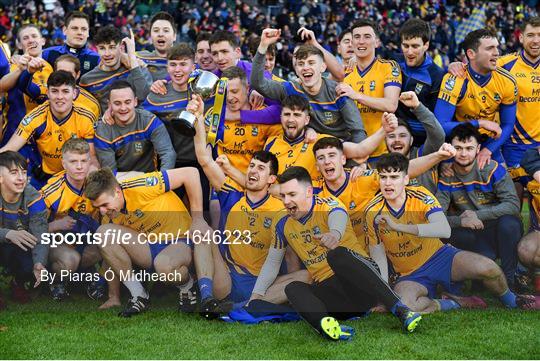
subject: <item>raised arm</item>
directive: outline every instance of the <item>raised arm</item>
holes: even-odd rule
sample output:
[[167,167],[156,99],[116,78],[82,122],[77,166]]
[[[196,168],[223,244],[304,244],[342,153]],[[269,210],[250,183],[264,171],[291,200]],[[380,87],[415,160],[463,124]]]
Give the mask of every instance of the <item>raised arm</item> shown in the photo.
[[302,40],[303,40],[308,44],[312,45],[316,47],[322,51],[324,58],[324,62],[326,63],[327,69],[331,74],[333,79],[339,82],[343,80],[345,76],[345,69],[344,67],[333,54],[326,50],[317,40],[314,32],[303,27],[298,30],[298,34]]
[[425,172],[429,170],[438,164],[443,161],[451,158],[455,156],[456,152],[455,148],[451,145],[447,143],[443,143],[437,152],[431,154],[416,158],[410,161],[409,165],[408,176],[411,178],[415,178],[419,176]]
[[343,142],[344,154],[348,159],[363,159],[368,157],[376,150],[380,143],[384,141],[386,134],[393,131],[397,128],[397,117],[392,113],[384,113],[381,119],[382,126],[372,135],[357,144],[350,142]]

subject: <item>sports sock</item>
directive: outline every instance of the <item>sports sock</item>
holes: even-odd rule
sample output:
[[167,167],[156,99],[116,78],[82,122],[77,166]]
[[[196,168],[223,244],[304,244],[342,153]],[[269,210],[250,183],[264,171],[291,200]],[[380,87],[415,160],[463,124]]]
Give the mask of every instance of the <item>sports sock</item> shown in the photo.
[[440,306],[440,311],[447,311],[461,308],[461,307],[458,303],[453,300],[449,299],[435,299],[435,300]]
[[132,280],[125,280],[127,281],[123,281],[123,283],[128,289],[133,297],[139,297],[148,298],[149,296],[147,292],[145,290],[140,281]]
[[505,293],[500,296],[499,297],[500,300],[506,307],[511,308],[516,308],[517,306],[516,300],[516,296],[509,288]]
[[405,304],[400,301],[398,301],[391,307],[390,311],[393,315],[398,316],[397,313],[398,308],[404,308],[409,309]]
[[202,300],[213,297],[213,283],[212,279],[208,278],[204,277],[206,278],[200,278],[198,282],[200,292]]

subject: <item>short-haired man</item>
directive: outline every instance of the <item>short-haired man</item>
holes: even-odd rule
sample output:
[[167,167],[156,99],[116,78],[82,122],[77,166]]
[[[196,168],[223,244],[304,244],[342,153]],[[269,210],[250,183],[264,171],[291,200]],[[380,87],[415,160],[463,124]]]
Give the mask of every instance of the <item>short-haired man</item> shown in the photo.
[[50,75],[47,82],[48,87],[47,94],[50,101],[41,105],[25,116],[21,122],[15,133],[4,147],[0,148],[0,153],[7,150],[18,151],[30,140],[32,145],[37,148],[37,154],[29,154],[30,162],[30,168],[32,172],[32,180],[39,189],[53,175],[63,170],[61,162],[61,148],[66,141],[71,138],[81,138],[90,142],[90,151],[93,164],[98,165],[93,144],[94,136],[94,124],[97,120],[93,114],[87,110],[73,105],[73,101],[76,95],[76,85],[75,80],[71,74],[64,71],[56,71]]
[[[131,32],[129,37],[124,37],[120,30],[111,25],[99,29],[93,40],[97,48],[101,58],[99,65],[94,68],[89,72],[81,76],[80,85],[94,95],[100,102],[102,113],[108,108],[109,92],[111,84],[116,80],[127,80],[135,90],[136,97],[141,103],[145,99],[149,92],[150,86],[152,83],[152,77],[149,71],[140,67],[135,51],[135,42],[133,33]],[[124,46],[129,62],[129,69],[122,64],[121,59]]]
[[338,60],[346,67],[351,61],[355,56],[355,54],[352,42],[352,32],[350,28],[347,28],[340,33],[338,37],[338,41],[337,52],[339,55]]
[[[42,242],[42,235],[47,232],[47,213],[46,206],[40,194],[28,182],[26,160],[18,153],[11,151],[0,153],[0,200],[1,204],[0,217],[0,263],[14,278],[11,284],[12,296],[18,303],[25,303],[29,301],[29,296],[24,287],[24,282],[32,280],[32,273],[37,280],[35,286],[39,284],[42,272],[47,264],[49,246]],[[2,304],[1,295],[0,304]]]
[[[103,122],[97,124],[95,139],[96,153],[102,167],[108,167],[115,172],[126,172],[131,171],[150,172],[160,169],[166,170],[174,168],[176,155],[169,136],[162,121],[151,113],[143,109],[137,108],[138,102],[135,96],[136,92],[130,83],[124,80],[117,80],[109,87],[109,108],[115,124],[109,125]],[[159,157],[159,167],[156,161]]]
[[[377,25],[371,21],[359,20],[351,26],[353,47],[355,52],[356,65],[346,77],[343,82],[337,85],[336,91],[339,96],[346,96],[355,101],[361,115],[367,135],[369,136],[375,133],[380,127],[380,119],[384,112],[394,113],[398,106],[398,100],[402,83],[400,69],[397,63],[391,60],[384,60],[376,57],[376,50],[380,45],[379,33]],[[387,151],[383,141],[369,159],[373,160]]]
[[164,79],[168,76],[167,67],[167,55],[169,50],[173,45],[176,39],[177,28],[175,24],[174,17],[170,14],[166,12],[160,11],[153,16],[150,21],[150,34],[154,50],[152,51],[144,50],[137,53],[138,58],[142,60],[147,64],[147,68],[152,76],[153,81]]
[[523,237],[518,246],[518,255],[521,263],[535,272],[534,286],[537,293],[540,292],[540,148],[531,148],[526,151],[521,163],[528,175],[534,179],[528,183],[527,187],[530,197],[529,207],[531,224],[529,233]]
[[[433,60],[427,52],[429,48],[431,36],[430,24],[420,19],[414,18],[406,21],[401,27],[399,31],[399,37],[401,41],[401,48],[403,55],[403,59],[398,61],[402,74],[402,92],[414,92],[417,96],[419,100],[429,111],[433,112],[436,104],[442,79],[444,75],[444,70],[434,63]],[[400,103],[396,112],[397,116],[405,121],[409,126],[412,132],[411,134],[414,138],[414,145],[420,145],[431,139],[424,124],[412,110],[404,104]]]
[[499,55],[498,47],[499,43],[494,33],[487,29],[480,29],[469,33],[463,42],[462,46],[469,61],[466,71],[466,78],[457,77],[449,73],[444,76],[434,113],[448,136],[454,128],[462,122],[469,122],[487,136],[487,140],[482,142],[482,148],[478,156],[478,165],[480,169],[484,168],[492,158],[502,164],[503,160],[500,148],[509,138],[513,131],[516,118],[516,103],[518,90],[514,77],[506,70],[497,66],[497,59]]
[[[100,105],[96,98],[89,92],[85,89],[77,85],[76,87],[77,91],[77,95],[73,102],[75,106],[81,107],[86,109],[90,111],[97,118],[99,118],[101,111]],[[64,54],[57,58],[54,64],[54,71],[60,70],[67,71],[73,75],[77,82],[80,78],[81,74],[80,69],[80,63],[78,59],[70,55]]]
[[[217,162],[212,159],[211,151],[207,147],[204,130],[202,123],[202,101],[198,97],[195,101],[196,112],[199,118],[197,132],[195,136],[195,145],[197,153],[197,158],[217,194],[221,209],[220,230],[225,234],[240,231],[248,242],[232,242],[228,244],[223,243],[219,245],[219,249],[225,261],[225,266],[228,271],[228,275],[221,275],[222,288],[228,290],[220,298],[227,296],[235,303],[240,304],[249,300],[256,281],[267,255],[271,242],[271,234],[273,227],[273,219],[277,211],[282,208],[281,202],[270,195],[269,188],[275,181],[277,176],[278,162],[276,157],[272,153],[261,150],[254,152],[247,169],[247,175],[245,183],[241,185],[228,178]],[[276,303],[282,303],[286,302],[284,287],[289,283],[295,280],[310,281],[306,271],[301,270],[278,277],[264,299],[269,302]]]
[[381,156],[377,164],[377,169],[380,179],[380,193],[368,205],[365,212],[366,242],[373,246],[383,248],[398,276],[394,289],[404,303],[416,312],[433,312],[439,310],[444,311],[466,306],[459,304],[460,298],[455,296],[457,302],[451,299],[435,299],[438,284],[451,292],[456,289],[457,283],[467,280],[481,280],[488,289],[497,296],[507,308],[535,309],[539,307],[534,297],[517,295],[509,289],[502,271],[495,262],[484,256],[471,252],[459,250],[449,245],[444,245],[439,238],[448,238],[452,230],[437,199],[424,188],[407,186],[409,180],[407,174],[409,160],[398,152]]
[[207,32],[202,32],[197,35],[195,43],[196,48],[195,51],[195,62],[198,68],[208,71],[213,72],[217,72],[217,66],[213,59],[212,54],[210,47],[209,41],[211,37],[211,34]]
[[[185,286],[193,283],[188,271],[192,258],[190,233],[196,226],[208,227],[202,217],[202,196],[197,169],[192,168],[178,168],[148,173],[128,179],[119,183],[109,169],[102,169],[89,174],[85,188],[85,195],[104,217],[103,223],[98,230],[102,241],[100,251],[103,258],[128,289],[131,296],[126,306],[119,316],[128,317],[138,314],[146,310],[149,304],[149,296],[133,271],[133,263],[145,270],[154,270],[159,274],[160,280],[176,286]],[[182,202],[172,190],[181,186],[186,187],[191,211],[191,216]]]
[[500,258],[503,271],[509,286],[513,288],[517,262],[517,245],[522,235],[522,226],[520,218],[520,202],[511,178],[503,165],[493,160],[481,169],[478,163],[478,155],[480,151],[480,132],[471,124],[460,124],[452,130],[450,137],[451,142],[456,150],[456,155],[452,164],[453,176],[441,175],[439,179],[437,197],[443,209],[447,214],[452,230],[450,241],[456,247],[481,254],[491,259]]
[[325,337],[335,341],[350,339],[354,333],[354,329],[339,324],[336,318],[343,319],[364,315],[379,302],[383,303],[392,313],[400,319],[405,330],[412,333],[421,319],[419,314],[411,312],[400,300],[381,277],[374,262],[368,257],[366,247],[355,235],[345,207],[340,201],[333,197],[324,198],[314,195],[310,176],[304,168],[292,166],[279,176],[280,195],[287,212],[276,218],[276,225],[270,250],[254,288],[252,299],[265,295],[271,282],[276,278],[279,268],[278,266],[285,254],[285,249],[288,244],[302,261],[313,279],[313,284],[297,281],[293,282],[286,286],[285,292],[294,309],[319,333]]
[[337,82],[321,77],[326,68],[323,51],[312,45],[301,45],[295,54],[296,61],[295,70],[299,78],[299,82],[279,82],[267,79],[263,76],[263,71],[265,55],[269,46],[277,42],[280,36],[280,30],[272,29],[266,29],[262,31],[261,40],[256,54],[253,60],[253,69],[250,80],[252,87],[264,96],[281,102],[287,97],[295,94],[304,96],[309,100],[311,107],[310,126],[319,133],[332,135],[344,140],[358,143],[366,137],[359,111],[352,100],[346,97],[339,97],[336,91]]
[[66,16],[64,25],[63,32],[66,37],[65,44],[51,47],[44,50],[42,58],[50,64],[54,64],[58,57],[65,54],[69,54],[78,58],[82,67],[81,71],[83,75],[93,69],[98,65],[100,58],[98,54],[87,47],[87,41],[89,37],[90,25],[90,19],[88,15],[79,11],[73,11]]
[[45,42],[40,30],[36,25],[31,24],[27,24],[20,27],[17,33],[17,47],[23,52],[23,56],[13,56],[9,74],[1,81],[9,84],[9,88],[7,92],[5,111],[6,122],[4,125],[3,136],[0,145],[4,146],[15,132],[21,121],[24,116],[46,100],[47,84],[48,77],[53,71],[52,66],[41,58],[42,54],[42,48]]
[[[90,146],[86,140],[77,138],[67,140],[62,147],[62,165],[65,170],[54,177],[41,189],[45,203],[49,211],[49,233],[78,233],[95,232],[99,225],[96,212],[91,203],[83,194],[85,181],[90,169]],[[51,272],[56,273],[55,283],[51,284],[51,292],[54,300],[63,300],[69,296],[66,286],[67,282],[60,279],[62,271],[76,272],[79,268],[84,269],[92,268],[101,259],[97,245],[84,244],[75,246],[69,245],[61,245],[51,248],[49,255],[50,266]],[[105,283],[89,282],[88,289],[89,296],[96,299],[100,298],[104,293],[103,287]]]
[[249,101],[249,86],[245,72],[239,67],[234,66],[227,69],[223,73],[223,77],[227,78],[227,89],[225,118],[223,122],[223,130],[218,133],[218,140],[216,144],[216,149],[217,155],[227,155],[232,165],[241,171],[245,172],[252,156],[255,151],[262,150],[267,138],[281,133],[281,125],[269,125],[245,124],[241,119],[242,115],[242,111],[254,110],[261,114],[261,117],[273,117],[279,121],[279,105],[274,105],[261,109],[253,109]]
[[[445,134],[443,128],[430,110],[425,105],[421,103],[416,93],[412,91],[407,91],[400,94],[400,105],[407,107],[420,123],[426,135],[425,139],[420,146],[413,146],[417,143],[413,135],[414,131],[410,127],[410,122],[407,122],[402,119],[398,119],[398,125],[395,130],[386,134],[385,140],[388,151],[401,153],[411,160],[421,156],[430,154],[437,151],[444,142],[445,138]],[[437,192],[438,172],[438,167],[436,166],[431,169],[415,177],[410,177],[411,185],[419,185],[423,186],[433,193]]]

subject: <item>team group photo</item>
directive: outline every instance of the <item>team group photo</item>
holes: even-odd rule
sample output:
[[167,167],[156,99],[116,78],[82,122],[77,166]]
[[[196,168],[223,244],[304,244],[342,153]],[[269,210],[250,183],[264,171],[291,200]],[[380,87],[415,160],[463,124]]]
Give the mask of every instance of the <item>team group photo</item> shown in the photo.
[[0,359],[540,359],[540,4],[537,0],[499,1],[455,0],[134,0],[0,0],[0,93],[2,97],[0,148]]

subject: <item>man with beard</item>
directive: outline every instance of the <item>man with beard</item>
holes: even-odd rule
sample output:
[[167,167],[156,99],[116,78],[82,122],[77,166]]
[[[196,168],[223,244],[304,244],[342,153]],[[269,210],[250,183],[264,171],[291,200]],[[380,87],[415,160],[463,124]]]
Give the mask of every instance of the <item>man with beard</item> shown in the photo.
[[[489,29],[480,29],[472,32],[467,35],[462,45],[469,60],[465,78],[459,78],[449,73],[444,76],[434,113],[448,136],[454,128],[462,122],[469,122],[481,131],[487,139],[481,143],[482,147],[477,157],[478,167],[482,170],[493,159],[502,164],[504,162],[501,152],[501,147],[509,138],[513,131],[516,118],[517,85],[513,76],[506,70],[497,66],[497,59],[499,55],[498,47],[499,43],[495,35]],[[498,115],[500,120],[496,120]]]
[[471,124],[460,124],[452,130],[450,138],[452,144],[456,150],[456,155],[452,164],[453,176],[447,176],[441,175],[438,185],[439,190],[436,195],[448,217],[452,232],[449,242],[461,249],[468,250],[481,254],[491,259],[500,258],[503,271],[507,282],[511,288],[514,284],[514,279],[517,263],[517,245],[522,235],[522,227],[520,216],[519,201],[511,178],[502,164],[492,160],[482,169],[478,163],[478,156],[481,147],[479,131]]
[[[396,129],[386,134],[386,145],[389,152],[397,152],[402,154],[411,160],[421,156],[430,154],[438,150],[444,142],[445,136],[443,129],[433,114],[425,105],[420,102],[416,92],[409,91],[401,94],[399,99],[402,106],[406,107],[416,118],[419,121],[427,136],[425,142],[419,147],[413,146],[415,139],[412,134],[413,132],[407,122],[400,118]],[[437,190],[438,172],[438,167],[436,166],[431,169],[415,177],[410,177],[411,185],[420,185],[425,187],[434,194]]]

